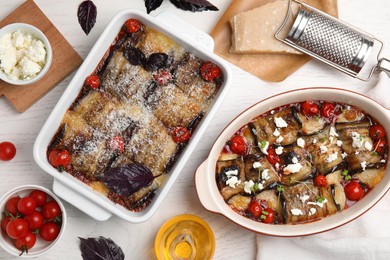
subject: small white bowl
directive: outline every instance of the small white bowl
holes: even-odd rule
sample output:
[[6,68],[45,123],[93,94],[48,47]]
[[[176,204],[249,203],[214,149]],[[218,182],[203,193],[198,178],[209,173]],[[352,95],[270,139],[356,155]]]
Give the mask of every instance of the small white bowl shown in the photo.
[[10,78],[6,75],[2,69],[0,69],[0,79],[10,84],[15,85],[26,85],[34,83],[41,79],[45,75],[49,69],[51,65],[52,61],[52,49],[49,41],[43,32],[37,28],[29,24],[21,23],[14,23],[6,26],[0,29],[0,39],[4,35],[8,33],[12,33],[18,30],[22,31],[20,32],[31,34],[33,38],[41,40],[44,43],[46,51],[46,59],[45,64],[41,71],[34,77],[30,79],[26,80],[14,80]]
[[18,196],[23,197],[29,195],[32,190],[40,190],[44,192],[48,195],[48,200],[53,200],[57,202],[62,212],[62,223],[60,231],[56,239],[52,241],[45,241],[39,237],[39,234],[37,234],[36,242],[34,246],[26,252],[20,255],[21,251],[15,247],[11,238],[9,238],[5,232],[0,231],[0,245],[4,250],[12,255],[21,257],[26,258],[33,258],[38,257],[44,254],[54,247],[64,233],[66,226],[67,218],[65,209],[62,203],[58,197],[48,189],[44,187],[36,185],[25,185],[16,187],[9,191],[0,198],[0,212],[3,212],[5,207],[6,202],[12,197]]

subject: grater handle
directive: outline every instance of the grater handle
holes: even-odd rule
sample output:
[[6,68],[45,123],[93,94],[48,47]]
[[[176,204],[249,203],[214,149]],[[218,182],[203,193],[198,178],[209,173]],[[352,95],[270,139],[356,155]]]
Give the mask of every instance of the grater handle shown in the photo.
[[378,63],[378,69],[385,72],[390,78],[390,60],[389,60],[385,58],[381,58]]

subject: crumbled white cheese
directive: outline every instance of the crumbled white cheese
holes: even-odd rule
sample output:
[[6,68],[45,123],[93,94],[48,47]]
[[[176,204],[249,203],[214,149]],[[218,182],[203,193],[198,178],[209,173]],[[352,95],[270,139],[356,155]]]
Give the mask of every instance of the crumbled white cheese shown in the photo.
[[290,212],[294,215],[298,216],[299,215],[303,215],[304,213],[303,214],[302,210],[295,208],[291,209]]
[[251,130],[254,135],[257,135],[257,130],[254,128],[251,129]]
[[302,148],[306,147],[305,146],[305,140],[302,138],[298,138],[297,141],[297,145]]
[[335,152],[331,154],[324,160],[328,163],[332,162],[336,160],[338,156],[338,154],[339,153]]
[[324,153],[325,153],[329,150],[328,149],[326,146],[322,145],[321,147],[320,145],[320,150],[321,154]]
[[371,151],[373,147],[373,146],[370,142],[366,141],[364,143],[364,147],[369,151]]
[[272,116],[275,112],[275,110],[271,110],[270,113]]
[[244,184],[244,191],[249,194],[253,193],[252,192],[252,189],[255,183],[251,180],[249,181],[245,181]]
[[302,203],[304,203],[311,197],[309,195],[305,194],[301,196],[300,195],[300,199]]
[[293,157],[292,160],[293,163],[295,164],[299,162],[300,161],[296,158],[298,157]]
[[273,131],[273,135],[277,137],[280,136],[280,131],[279,133],[278,129],[275,129],[274,133]]
[[295,173],[300,171],[303,166],[299,163],[295,163],[291,164],[288,164],[283,170],[285,174]]
[[363,171],[367,170],[366,169],[367,163],[368,162],[364,161],[360,163],[361,166]]
[[258,146],[259,146],[262,153],[266,155],[268,155],[268,152],[267,151],[269,147],[269,142],[267,141],[263,141],[265,142],[258,142]]
[[238,170],[230,170],[226,172],[225,173],[228,178],[229,178],[233,176],[237,176],[238,174]]
[[338,137],[339,136],[335,129],[335,127],[331,126],[330,129],[329,135],[332,136]]
[[283,153],[283,149],[285,149],[281,146],[279,146],[275,149],[275,153],[278,155],[281,155]]
[[236,188],[236,185],[240,184],[242,182],[235,176],[233,176],[226,181],[226,185],[228,185],[233,188]]
[[316,141],[318,141],[315,137],[312,142],[314,144],[318,142]]
[[279,163],[275,163],[275,168],[278,169],[280,165]]
[[352,132],[351,134],[352,138],[352,147],[354,148],[358,148],[362,147],[363,143],[363,139],[360,135],[360,134],[356,132]]
[[270,178],[269,171],[270,170],[266,169],[262,171],[261,175],[262,179],[267,180]]
[[387,161],[384,159],[383,159],[379,162],[384,163]]
[[284,139],[283,136],[279,136],[275,141],[275,142],[280,144]]
[[335,137],[331,136],[329,138],[330,142],[333,142],[334,138]]
[[326,203],[328,202],[327,199],[325,199],[321,202],[317,202],[319,201],[313,202],[309,202],[306,204],[311,205],[315,205],[322,208],[325,204]]
[[359,151],[355,151],[355,155],[358,155],[359,153]]
[[279,117],[274,117],[274,122],[277,127],[282,128],[287,127],[288,125],[287,123],[283,118]]
[[315,214],[317,210],[315,209],[317,208],[310,208],[309,211],[309,216],[311,216]]
[[348,155],[346,152],[343,152],[341,155],[344,160]]
[[253,164],[253,168],[255,169],[259,169],[258,168],[262,167],[261,163],[259,162],[254,162]]
[[338,147],[341,147],[343,143],[343,141],[339,140],[337,140],[336,143]]

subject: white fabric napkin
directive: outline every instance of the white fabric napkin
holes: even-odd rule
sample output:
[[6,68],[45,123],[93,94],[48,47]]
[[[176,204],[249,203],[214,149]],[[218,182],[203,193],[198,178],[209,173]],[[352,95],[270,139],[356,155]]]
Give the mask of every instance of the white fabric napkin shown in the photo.
[[[291,238],[282,238],[263,235],[257,235],[257,260],[280,259],[319,260],[355,260],[390,259],[390,194],[387,194],[370,210],[355,220],[339,228],[319,234],[310,236]],[[381,73],[378,85],[366,93],[374,99],[380,101],[385,107],[390,108],[390,96],[383,97],[383,93],[388,93],[390,88],[390,79],[385,73]]]

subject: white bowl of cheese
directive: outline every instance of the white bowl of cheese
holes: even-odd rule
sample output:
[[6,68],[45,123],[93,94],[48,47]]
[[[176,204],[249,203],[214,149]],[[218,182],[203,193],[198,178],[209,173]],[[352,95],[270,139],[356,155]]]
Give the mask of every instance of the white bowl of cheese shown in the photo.
[[52,62],[52,49],[49,41],[42,31],[31,25],[23,23],[12,23],[0,29],[0,79],[14,85],[26,85],[34,83],[41,79],[46,74],[50,67]]

